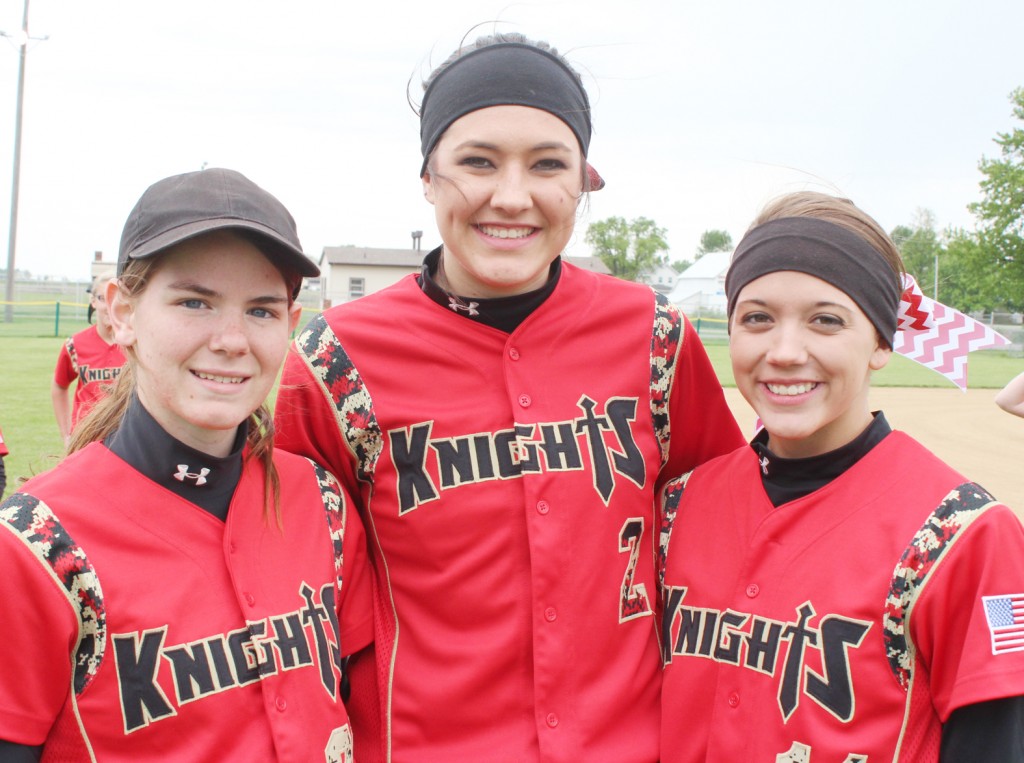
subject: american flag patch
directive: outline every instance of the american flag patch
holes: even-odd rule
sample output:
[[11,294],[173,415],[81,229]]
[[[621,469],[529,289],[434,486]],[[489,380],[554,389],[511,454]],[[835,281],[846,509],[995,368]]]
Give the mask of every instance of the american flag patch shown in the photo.
[[993,654],[1017,651],[1024,651],[1024,593],[1000,596],[984,596],[982,600],[990,633]]

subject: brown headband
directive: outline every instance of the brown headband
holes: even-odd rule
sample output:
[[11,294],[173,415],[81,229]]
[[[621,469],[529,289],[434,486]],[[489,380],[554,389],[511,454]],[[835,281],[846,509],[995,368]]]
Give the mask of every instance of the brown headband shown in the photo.
[[790,217],[773,220],[748,231],[736,249],[726,277],[725,288],[728,301],[728,314],[731,319],[739,293],[743,287],[761,276],[780,271],[797,271],[819,278],[846,293],[860,307],[886,343],[891,347],[897,326],[897,315],[901,291],[900,278],[886,259],[864,239],[846,228],[818,218]]

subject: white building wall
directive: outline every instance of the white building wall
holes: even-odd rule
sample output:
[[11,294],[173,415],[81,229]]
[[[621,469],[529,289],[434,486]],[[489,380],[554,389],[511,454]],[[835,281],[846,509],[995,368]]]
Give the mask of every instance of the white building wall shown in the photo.
[[376,292],[393,284],[406,275],[420,272],[419,266],[405,268],[393,266],[367,265],[336,265],[328,266],[328,276],[324,282],[323,296],[333,305],[341,304],[350,301],[350,279],[361,277],[364,281],[364,295]]

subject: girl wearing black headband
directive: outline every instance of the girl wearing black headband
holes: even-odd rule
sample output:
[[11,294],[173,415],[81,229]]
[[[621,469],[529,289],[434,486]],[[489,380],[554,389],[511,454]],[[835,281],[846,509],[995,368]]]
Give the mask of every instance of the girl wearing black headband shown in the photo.
[[953,763],[1024,760],[1024,529],[1014,513],[869,409],[870,375],[888,363],[900,312],[902,264],[896,247],[874,220],[848,201],[817,193],[798,193],[770,203],[737,247],[726,281],[730,326],[730,350],[736,384],[764,426],[751,443],[668,484],[662,494],[662,624],[664,673],[661,758],[663,762],[808,760],[813,761],[890,760]]
[[[459,51],[428,79],[420,110],[423,191],[435,209],[442,245],[427,255],[421,275],[327,312],[300,335],[285,372],[275,411],[281,445],[328,463],[358,495],[370,531],[379,585],[376,665],[358,657],[351,666],[353,722],[358,760],[488,761],[658,760],[659,665],[655,607],[655,489],[665,480],[743,442],[698,337],[677,309],[647,287],[579,269],[559,257],[573,234],[579,200],[602,183],[587,163],[592,129],[589,101],[578,74],[549,46],[514,35],[487,37]],[[366,718],[380,727],[381,750]]]

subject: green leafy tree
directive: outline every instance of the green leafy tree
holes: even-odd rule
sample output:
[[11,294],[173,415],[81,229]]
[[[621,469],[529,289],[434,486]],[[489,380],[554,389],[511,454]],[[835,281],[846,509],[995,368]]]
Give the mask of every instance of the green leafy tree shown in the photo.
[[668,245],[665,239],[666,231],[647,218],[641,217],[628,221],[621,217],[612,217],[590,224],[584,238],[614,275],[623,279],[635,281],[668,262]]
[[991,309],[993,297],[1001,289],[996,282],[995,271],[986,263],[987,254],[977,234],[960,229],[951,229],[944,232],[945,246],[940,256],[939,290],[942,302],[965,312]]
[[[1009,132],[997,134],[995,141],[1000,147],[1000,157],[995,159],[982,158],[978,166],[984,177],[980,183],[983,199],[969,206],[978,221],[978,241],[982,249],[982,265],[991,272],[998,289],[992,295],[994,302],[988,307],[1024,310],[1024,128],[1017,127]],[[1015,117],[1024,123],[1024,88],[1017,88],[1010,96]]]
[[711,229],[706,231],[702,234],[698,248],[696,253],[698,258],[706,254],[714,252],[730,251],[734,248],[731,236],[727,231]]
[[941,257],[942,246],[935,228],[934,215],[928,210],[918,209],[912,226],[899,225],[889,234],[900,251],[907,272],[915,278],[924,293],[936,299],[935,265],[937,256]]

